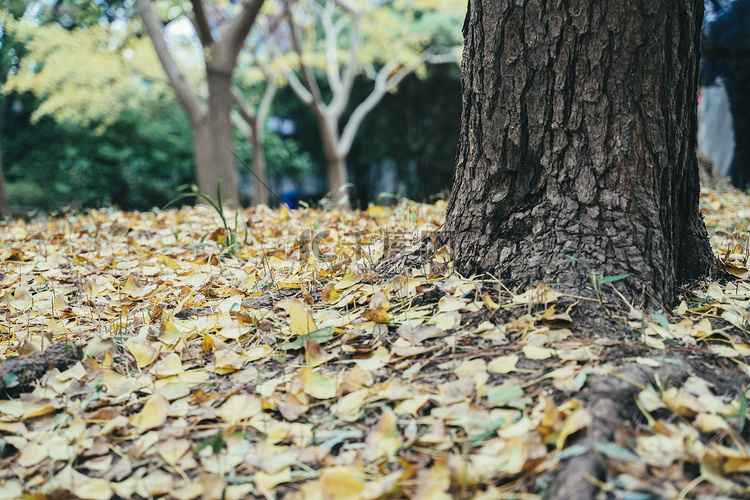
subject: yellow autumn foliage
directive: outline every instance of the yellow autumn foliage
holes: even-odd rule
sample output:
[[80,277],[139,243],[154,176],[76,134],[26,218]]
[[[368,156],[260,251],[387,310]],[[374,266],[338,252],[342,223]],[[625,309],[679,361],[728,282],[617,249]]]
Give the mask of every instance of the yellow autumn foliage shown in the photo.
[[2,92],[32,92],[42,101],[31,117],[34,122],[47,115],[58,121],[94,127],[97,132],[103,132],[125,109],[137,109],[144,101],[162,98],[170,91],[164,79],[163,72],[148,38],[134,38],[130,30],[113,31],[110,26],[96,25],[68,30],[57,24],[37,26],[25,19],[15,20],[9,16],[2,16],[4,29],[25,42],[26,53],[20,62],[16,73],[9,76]]

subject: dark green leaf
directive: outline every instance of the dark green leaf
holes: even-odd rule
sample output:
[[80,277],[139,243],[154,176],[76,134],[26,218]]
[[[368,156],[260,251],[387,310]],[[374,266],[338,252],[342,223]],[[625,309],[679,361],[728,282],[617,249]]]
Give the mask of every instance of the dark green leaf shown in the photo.
[[510,400],[523,397],[525,392],[518,385],[503,384],[503,385],[492,387],[486,392],[487,398],[489,404],[497,404],[504,403]]
[[0,377],[0,384],[1,382],[4,387],[9,387],[18,381],[18,376],[12,373],[7,373]]
[[633,461],[640,462],[640,458],[634,453],[614,443],[606,442],[597,442],[594,446],[596,451],[603,454],[608,457],[618,460],[627,461]]
[[613,276],[608,276],[602,277],[600,283],[603,284],[614,282],[624,279],[632,275],[629,273],[624,273],[626,274],[622,274]]
[[194,454],[197,454],[205,448],[210,446],[214,455],[218,455],[224,446],[223,435],[221,428],[213,437],[207,439],[200,444],[195,450]]
[[561,460],[565,460],[573,457],[578,456],[588,451],[588,447],[580,444],[576,444],[567,448],[561,452],[557,457]]
[[306,335],[302,335],[298,337],[293,341],[281,347],[283,350],[300,349],[304,346],[307,340],[313,340],[319,343],[329,340],[333,335],[334,330],[333,327],[326,327],[313,331]]

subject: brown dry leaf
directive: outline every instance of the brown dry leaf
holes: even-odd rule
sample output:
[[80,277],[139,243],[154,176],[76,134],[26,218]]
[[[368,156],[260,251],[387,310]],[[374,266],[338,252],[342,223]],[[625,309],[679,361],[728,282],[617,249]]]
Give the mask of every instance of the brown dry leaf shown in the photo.
[[328,362],[333,356],[328,355],[323,349],[318,342],[311,340],[307,340],[305,344],[305,357],[308,368],[314,368]]
[[413,345],[418,345],[425,340],[442,337],[444,334],[444,330],[435,325],[422,325],[414,327],[406,325],[401,325],[396,331],[397,334],[409,342]]

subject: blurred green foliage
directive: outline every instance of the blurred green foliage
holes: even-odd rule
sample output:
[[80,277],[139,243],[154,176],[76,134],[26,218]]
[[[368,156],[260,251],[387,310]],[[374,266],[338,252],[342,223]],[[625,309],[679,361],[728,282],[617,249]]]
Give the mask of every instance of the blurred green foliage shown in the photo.
[[38,208],[52,210],[71,205],[76,208],[116,205],[124,209],[145,209],[166,204],[174,195],[178,186],[193,181],[193,162],[190,129],[181,109],[175,104],[156,110],[145,116],[132,111],[126,112],[100,136],[90,130],[44,118],[33,126],[28,122],[35,103],[32,95],[13,96],[5,101],[3,134],[2,138],[7,191],[12,210],[16,213]]
[[[195,182],[191,130],[185,115],[175,99],[166,99],[163,93],[117,115],[116,120],[97,131],[97,122],[86,126],[44,116],[32,124],[31,117],[43,98],[29,92],[0,94],[0,143],[9,202],[14,213],[19,214],[37,209],[52,211],[69,206],[80,208],[114,205],[130,210],[163,206],[177,194],[179,186]],[[386,95],[376,111],[365,117],[348,159],[354,205],[363,206],[377,199],[380,192],[378,181],[386,165],[393,167],[400,184],[394,194],[428,202],[434,194],[449,189],[460,122],[460,71],[456,65],[427,66],[425,74],[408,76],[398,87],[398,92]],[[264,141],[269,177],[275,180],[271,185],[280,185],[279,178],[293,179],[299,174],[312,169],[322,180],[327,174],[317,126],[310,112],[287,88],[279,91],[270,115],[292,120],[295,124],[294,134],[282,137],[266,130]],[[103,19],[128,18],[133,15],[131,0],[109,2],[63,1],[42,5],[36,18],[41,24],[58,23],[67,29],[96,23]],[[24,42],[3,31],[0,21],[0,85],[15,71],[24,55]],[[350,103],[358,103],[372,91],[372,82],[360,77],[356,82]],[[23,16],[29,0],[9,0],[0,7],[17,18]],[[244,137],[237,135],[237,156],[250,166],[251,150]],[[240,173],[247,180],[251,175],[240,168]]]
[[[349,161],[350,177],[356,188],[356,198],[361,206],[366,207],[368,202],[376,200],[381,193],[374,188],[374,180],[381,175],[382,166],[390,162],[395,166],[398,179],[405,189],[394,193],[416,201],[435,202],[435,196],[444,197],[450,188],[460,128],[461,114],[460,68],[454,64],[427,65],[427,74],[423,79],[413,75],[404,80],[399,86],[398,92],[385,96],[377,111],[365,119],[353,146]],[[357,86],[355,92],[364,90]]]
[[[398,86],[398,92],[386,95],[376,110],[365,118],[355,139],[347,161],[352,184],[352,201],[354,206],[367,207],[369,203],[389,200],[377,200],[381,192],[377,185],[386,165],[392,165],[402,188],[391,194],[426,202],[434,201],[436,195],[446,194],[450,188],[459,133],[461,108],[460,69],[454,65],[428,65],[425,77],[410,75]],[[272,114],[292,118],[296,124],[296,131],[291,137],[299,143],[302,151],[309,153],[313,161],[315,174],[324,179],[326,175],[326,164],[317,127],[311,113],[293,94],[290,89],[281,89]],[[372,82],[365,79],[356,79],[351,103],[359,103],[371,90]],[[325,94],[329,91],[322,86],[321,91]],[[344,119],[352,112],[351,105]]]

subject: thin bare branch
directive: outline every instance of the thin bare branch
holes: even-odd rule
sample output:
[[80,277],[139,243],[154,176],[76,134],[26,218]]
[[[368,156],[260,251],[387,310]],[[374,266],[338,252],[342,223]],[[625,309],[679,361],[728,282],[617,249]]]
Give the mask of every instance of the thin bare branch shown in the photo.
[[232,96],[234,101],[238,108],[239,114],[249,125],[256,121],[257,115],[252,112],[248,109],[244,98],[237,88],[233,86],[232,89]]
[[214,42],[209,23],[202,0],[191,0],[191,3],[193,12],[190,17],[200,41],[204,48]]
[[339,116],[343,113],[350,96],[355,77],[355,72],[358,61],[358,57],[360,38],[360,13],[350,11],[352,18],[352,32],[349,59],[343,73],[343,77],[341,81],[340,88],[338,93],[334,92],[334,98],[330,104],[331,112]]
[[234,67],[237,58],[242,47],[262,5],[265,0],[248,0],[243,3],[242,12],[233,20],[223,33],[223,37],[221,43],[222,49],[228,58],[223,62],[227,65],[226,69],[230,70]]
[[305,104],[312,107],[314,103],[314,98],[312,93],[310,93],[306,86],[302,83],[294,72],[287,68],[283,69],[284,74],[288,80],[290,86],[294,92],[303,102]]
[[230,115],[230,119],[232,123],[243,136],[246,137],[252,141],[254,137],[254,132],[253,128],[237,111],[233,110]]
[[333,16],[333,3],[329,1],[326,5],[326,9],[322,10],[320,14],[320,18],[324,33],[326,64],[326,71],[329,84],[334,95],[340,94],[342,87],[342,83],[337,53],[338,51],[338,37],[341,32],[334,27]]
[[[294,72],[288,67],[282,67],[282,71],[289,82],[289,85],[297,96],[308,106],[312,107],[313,99],[312,95]],[[282,51],[276,42],[273,36],[264,25],[258,25],[264,38],[275,57],[279,58],[283,57]],[[272,74],[267,66],[259,61],[257,57],[252,56],[256,64],[266,76],[267,78],[271,78]]]
[[265,125],[266,119],[270,111],[271,105],[278,89],[277,84],[277,78],[274,76],[268,80],[264,94],[256,112],[258,122],[261,129],[260,133],[262,134],[262,129]]
[[145,27],[152,41],[153,45],[168,78],[169,82],[187,113],[191,121],[195,122],[207,113],[207,109],[189,85],[184,75],[180,70],[168,49],[164,37],[164,30],[163,23],[157,19],[150,5],[150,0],[136,0],[137,7]]
[[323,7],[320,6],[316,1],[312,0],[305,0],[303,2],[306,7],[312,11],[319,17],[323,15],[324,11]]
[[[298,56],[301,69],[307,85],[306,89],[311,97],[310,101],[306,103],[316,112],[324,112],[326,106],[323,100],[317,81],[312,73],[311,69],[305,64],[302,49],[297,32],[298,28],[293,18],[289,3],[286,3],[287,14],[287,18],[290,26],[290,30],[293,47]],[[290,78],[290,84],[295,92],[299,94],[295,89]]]
[[428,49],[422,53],[416,60],[394,73],[392,72],[400,65],[395,61],[389,61],[379,72],[375,80],[375,87],[371,94],[355,108],[344,128],[337,149],[337,153],[341,155],[346,155],[350,150],[358,129],[366,115],[378,104],[385,94],[396,86],[406,77],[427,61],[434,55],[434,51]]

